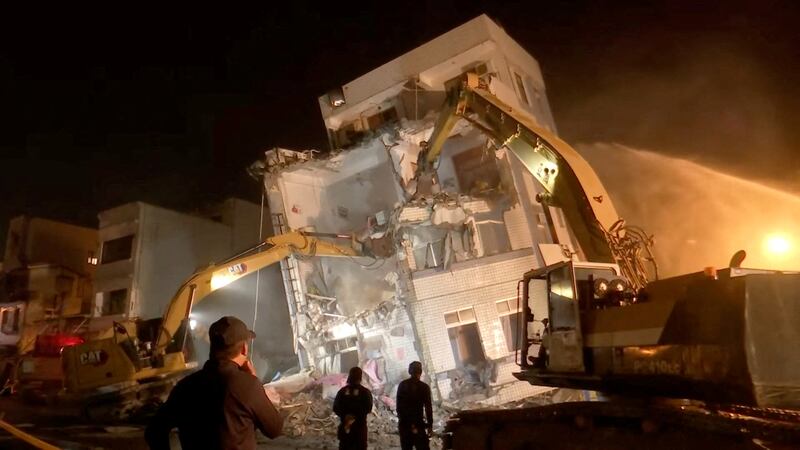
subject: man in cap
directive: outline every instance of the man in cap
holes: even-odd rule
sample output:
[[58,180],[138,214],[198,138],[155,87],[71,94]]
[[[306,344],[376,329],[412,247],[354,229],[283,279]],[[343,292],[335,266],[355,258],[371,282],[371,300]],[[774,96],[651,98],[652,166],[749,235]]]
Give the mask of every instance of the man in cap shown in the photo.
[[256,450],[255,427],[271,439],[281,434],[283,421],[274,405],[269,400],[248,357],[248,342],[256,336],[242,321],[227,315],[211,325],[209,331],[210,351],[209,359],[202,369],[182,379],[173,389],[167,401],[159,410],[146,429],[145,439],[152,450],[170,450],[169,434],[172,429],[177,427],[182,450],[200,449]]
[[409,366],[408,370],[410,378],[404,380],[398,385],[396,407],[399,421],[398,425],[402,450],[429,450],[429,438],[432,433],[433,420],[432,415],[431,388],[427,384],[421,381],[422,365],[419,361],[414,361]]
[[372,411],[373,401],[370,391],[362,385],[363,371],[358,367],[352,367],[349,372],[346,385],[339,390],[334,401],[333,410],[340,418],[340,423],[337,434],[340,442],[339,450],[366,450],[368,442],[368,433],[366,417]]

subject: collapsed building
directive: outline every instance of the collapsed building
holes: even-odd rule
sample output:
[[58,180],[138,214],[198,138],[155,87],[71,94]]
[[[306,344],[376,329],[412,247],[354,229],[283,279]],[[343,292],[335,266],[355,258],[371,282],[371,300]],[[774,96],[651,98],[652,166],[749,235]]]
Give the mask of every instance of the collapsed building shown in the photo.
[[423,361],[435,396],[442,400],[472,397],[484,404],[503,404],[547,390],[514,380],[518,319],[517,284],[522,273],[544,264],[536,255],[562,249],[548,247],[548,233],[559,233],[561,243],[571,240],[566,226],[548,228],[545,214],[553,214],[557,223],[565,224],[556,207],[546,212],[535,199],[542,188],[516,157],[488,139],[477,126],[464,122],[457,124],[445,143],[434,176],[418,176],[417,159],[433,130],[448,88],[466,72],[476,73],[495,96],[544,128],[556,131],[538,62],[487,17],[483,15],[318,98],[332,151],[296,151],[278,148],[266,152],[264,181],[275,231],[300,230],[349,235],[365,245],[372,258],[353,258],[349,261],[291,257],[281,264],[296,349],[302,365],[327,373],[346,372],[350,366],[376,365],[378,382],[392,384],[405,377],[408,362]]

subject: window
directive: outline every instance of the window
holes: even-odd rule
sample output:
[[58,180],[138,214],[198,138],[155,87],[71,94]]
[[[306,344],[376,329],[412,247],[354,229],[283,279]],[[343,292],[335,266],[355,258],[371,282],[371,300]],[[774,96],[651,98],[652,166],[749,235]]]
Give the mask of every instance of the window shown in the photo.
[[98,259],[95,255],[93,251],[90,251],[88,254],[87,260],[87,264],[93,265],[97,265],[98,263]]
[[126,313],[127,299],[127,289],[119,289],[117,290],[111,291],[105,294],[102,309],[102,315],[106,316],[111,315],[120,315]]
[[488,83],[490,80],[490,76],[493,75],[490,71],[490,67],[489,62],[478,62],[462,67],[462,73],[475,73],[483,81]]
[[132,254],[133,235],[126,236],[110,240],[103,243],[102,254],[102,264],[112,263],[117,261],[130,259]]
[[528,96],[525,89],[525,84],[523,78],[520,74],[515,71],[512,71],[514,79],[515,85],[517,89],[520,100],[526,105],[530,105],[529,104]]
[[369,117],[367,119],[368,128],[371,130],[375,130],[379,128],[384,124],[390,122],[394,122],[398,120],[398,116],[397,111],[393,106]]
[[11,308],[6,308],[2,310],[2,315],[0,318],[1,321],[0,330],[3,334],[10,335],[19,334],[20,307],[13,307]]
[[333,346],[333,352],[337,352],[336,353],[348,351],[357,348],[357,339],[354,335],[346,338],[339,339],[332,342]]
[[[352,336],[330,341],[325,344],[325,352],[330,355],[336,355],[333,363],[334,365],[338,359],[338,370],[342,373],[347,373],[351,367],[358,366],[359,362],[358,341],[356,336]],[[332,370],[336,370],[335,364]]]
[[462,368],[466,366],[479,366],[487,360],[481,343],[481,339],[473,308],[465,309],[445,314],[445,322],[448,329],[448,333],[453,354],[457,367]]
[[487,64],[484,61],[483,63],[479,63],[475,65],[472,69],[472,71],[481,77],[489,73]]
[[452,159],[461,192],[473,195],[495,188],[500,184],[500,174],[493,153],[486,153],[483,146],[479,146],[472,149],[454,155]]
[[448,326],[453,325],[457,325],[460,323],[466,323],[475,322],[475,318],[474,311],[471,307],[466,309],[462,310],[445,314],[445,321]]
[[348,373],[351,368],[359,366],[359,355],[357,350],[349,350],[339,354],[340,364],[340,373]]
[[497,310],[507,346],[508,352],[514,352],[522,348],[521,343],[523,338],[519,335],[519,325],[522,319],[522,312],[518,311],[517,298],[502,300],[496,303]]
[[565,265],[549,273],[549,284],[550,290],[549,295],[550,325],[553,331],[562,331],[573,330],[577,328],[578,320],[575,304],[575,295],[573,285],[573,276],[570,265]]

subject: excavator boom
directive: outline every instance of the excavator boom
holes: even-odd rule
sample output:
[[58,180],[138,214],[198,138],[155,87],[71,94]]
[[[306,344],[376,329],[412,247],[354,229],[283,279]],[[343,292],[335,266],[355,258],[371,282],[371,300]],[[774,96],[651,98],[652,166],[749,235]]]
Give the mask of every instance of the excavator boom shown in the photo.
[[[636,227],[629,227],[619,218],[610,198],[594,171],[574,149],[524,114],[502,103],[476,75],[467,73],[448,90],[446,103],[418,160],[419,175],[432,174],[446,141],[460,120],[466,121],[487,136],[495,148],[514,155],[537,182],[537,197],[549,225],[552,244],[573,244],[576,250],[559,261],[547,261],[539,252],[539,267],[523,275],[517,327],[519,379],[538,385],[598,391],[618,396],[616,401],[582,404],[564,404],[505,411],[460,413],[447,425],[451,442],[445,448],[520,448],[539,445],[531,426],[538,423],[547,431],[555,428],[546,421],[564,417],[582,421],[615,421],[624,413],[636,422],[653,417],[692,421],[696,418],[681,408],[656,408],[646,401],[637,409],[619,398],[634,401],[653,398],[690,399],[714,406],[698,410],[697,416],[708,416],[709,410],[724,411],[712,426],[698,429],[703,433],[714,427],[730,427],[733,439],[770,435],[779,424],[794,443],[800,435],[800,415],[775,408],[800,408],[797,383],[800,373],[795,351],[777,341],[793,342],[800,310],[800,275],[739,268],[697,273],[659,280],[651,247],[652,238]],[[571,235],[569,243],[558,241],[552,208],[561,209]],[[725,414],[731,410],[745,411],[737,422]],[[519,433],[508,431],[519,425]]]
[[293,231],[270,238],[250,249],[224,261],[199,271],[183,283],[171,301],[164,315],[156,345],[156,352],[163,352],[176,335],[181,325],[188,317],[192,307],[200,302],[213,292],[241,278],[252,274],[293,254],[305,256],[350,257],[359,256],[359,252],[352,246],[342,246],[326,240],[319,239],[320,234]]
[[177,376],[194,366],[185,359],[183,347],[188,329],[188,318],[192,308],[213,292],[241,278],[252,274],[291,255],[337,257],[351,257],[363,256],[357,242],[353,240],[346,245],[335,244],[330,238],[351,238],[347,236],[294,231],[269,238],[257,245],[220,263],[213,264],[195,273],[184,282],[173,297],[163,316],[155,342],[149,345],[126,333],[117,333],[113,338],[93,341],[72,347],[65,348],[62,354],[67,390],[74,393],[81,393],[114,385],[125,386],[147,380]]
[[[494,96],[478,76],[468,72],[448,93],[445,105],[439,115],[426,147],[419,157],[419,170],[423,172],[431,170],[438,160],[445,142],[458,121],[466,120],[490,138],[496,147],[505,149],[514,155],[540,184],[542,191],[536,198],[542,205],[550,229],[553,243],[564,246],[567,242],[559,242],[550,208],[557,207],[563,212],[570,231],[574,234],[580,259],[593,262],[618,264],[635,288],[642,288],[650,278],[657,278],[657,270],[647,236],[633,233],[626,239],[624,221],[620,219],[611,199],[597,175],[585,159],[573,148],[550,131],[536,123],[525,114],[510,107]],[[540,263],[545,259],[539,255]]]

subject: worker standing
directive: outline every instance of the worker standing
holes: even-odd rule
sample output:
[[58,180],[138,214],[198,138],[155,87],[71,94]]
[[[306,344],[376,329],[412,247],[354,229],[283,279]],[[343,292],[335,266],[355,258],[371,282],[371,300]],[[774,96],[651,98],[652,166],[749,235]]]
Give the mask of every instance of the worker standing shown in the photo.
[[248,357],[248,342],[256,336],[242,321],[227,315],[211,325],[209,330],[210,346],[209,359],[200,371],[194,373],[181,380],[173,389],[167,401],[159,410],[146,429],[145,439],[152,450],[170,450],[169,433],[174,428],[178,429],[182,450],[207,449],[212,450],[256,450],[255,427],[271,439],[281,434],[283,420],[267,396]]
[[421,381],[422,365],[419,361],[414,361],[409,366],[408,370],[410,377],[399,384],[397,394],[397,412],[399,420],[399,431],[402,450],[429,450],[429,438],[432,434],[433,419],[432,414],[431,391],[429,385]]
[[333,410],[341,420],[338,430],[339,450],[367,450],[368,431],[366,417],[372,411],[373,401],[370,391],[361,384],[363,373],[359,367],[352,367],[349,372],[346,385],[339,390],[335,398]]

